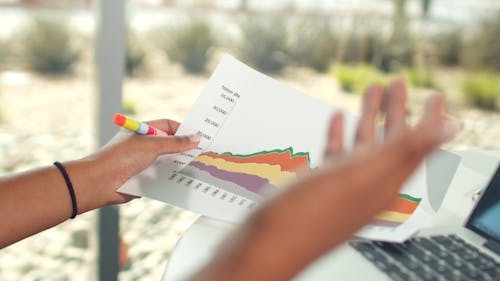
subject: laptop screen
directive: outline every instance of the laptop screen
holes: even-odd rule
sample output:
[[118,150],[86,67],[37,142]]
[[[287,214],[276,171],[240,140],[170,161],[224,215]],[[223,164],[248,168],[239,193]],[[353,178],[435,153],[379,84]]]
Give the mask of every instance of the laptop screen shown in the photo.
[[499,166],[473,211],[466,225],[466,227],[487,238],[492,239],[500,243],[500,166]]

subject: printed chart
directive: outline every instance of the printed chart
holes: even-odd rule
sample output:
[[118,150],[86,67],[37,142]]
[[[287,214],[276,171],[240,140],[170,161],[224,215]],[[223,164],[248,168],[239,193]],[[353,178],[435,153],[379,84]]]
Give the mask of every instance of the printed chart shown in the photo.
[[[271,78],[260,73],[231,57],[226,55],[222,59],[176,134],[181,135],[199,133],[202,137],[199,147],[190,151],[161,157],[154,167],[148,169],[142,174],[131,179],[119,191],[159,200],[215,218],[236,222],[240,221],[262,200],[296,178],[298,174],[314,168],[321,164],[329,119],[336,109],[331,106],[288,87]],[[352,143],[352,134],[348,129],[355,127],[356,118],[346,115],[345,122],[346,134],[344,143]]]
[[308,153],[294,153],[292,148],[290,147],[283,150],[278,149],[270,151],[263,151],[245,155],[232,154],[228,152],[220,154],[213,152],[206,152],[199,155],[180,172],[183,174],[190,175],[217,186],[221,186],[225,184],[229,186],[233,185],[232,191],[238,194],[246,196],[253,196],[248,193],[262,196],[277,190],[287,182],[296,179],[296,171],[309,170],[309,157]]
[[414,213],[422,199],[420,198],[415,198],[407,194],[399,194],[397,200],[389,209],[384,211],[377,215],[371,225],[377,226],[394,228],[399,226],[403,223],[407,221],[410,217]]
[[396,242],[402,242],[408,238],[420,229],[429,226],[432,220],[433,213],[428,212],[423,203],[428,199],[426,189],[426,172],[425,165],[421,165],[416,172],[404,186],[396,200],[385,210],[374,217],[373,221],[359,232],[357,236],[369,239]]
[[[203,137],[198,148],[182,153],[162,156],[155,165],[127,182],[119,191],[130,194],[152,198],[215,218],[240,223],[260,201],[283,188],[299,176],[316,168],[321,164],[329,121],[336,109],[311,97],[290,88],[254,70],[226,54],[222,59],[176,134],[181,135],[197,133]],[[369,227],[360,232],[360,236],[375,239],[386,237],[397,240],[411,232],[407,225],[420,222],[414,219],[421,213],[420,207],[426,185],[424,168],[419,171],[419,176],[410,181],[402,191],[402,195],[393,207],[380,214]],[[344,123],[344,144],[352,144],[357,118],[345,113]]]

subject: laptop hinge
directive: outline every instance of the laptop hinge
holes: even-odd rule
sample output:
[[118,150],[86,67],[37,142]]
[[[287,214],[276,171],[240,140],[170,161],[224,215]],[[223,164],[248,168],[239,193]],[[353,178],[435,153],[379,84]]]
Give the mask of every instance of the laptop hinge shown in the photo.
[[500,243],[497,242],[492,239],[488,239],[484,244],[484,246],[499,255],[500,255]]

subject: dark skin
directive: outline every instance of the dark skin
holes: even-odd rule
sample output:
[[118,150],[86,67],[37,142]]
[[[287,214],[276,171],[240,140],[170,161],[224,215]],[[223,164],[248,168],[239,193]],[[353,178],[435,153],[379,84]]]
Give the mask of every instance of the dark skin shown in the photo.
[[[364,96],[362,113],[356,135],[356,148],[349,156],[344,152],[342,140],[343,132],[343,118],[341,114],[335,114],[331,119],[327,145],[325,154],[329,161],[320,171],[291,185],[287,191],[269,201],[255,213],[238,229],[229,237],[211,262],[191,278],[192,280],[290,280],[308,265],[322,255],[351,238],[354,233],[371,221],[374,216],[388,206],[395,200],[402,185],[428,154],[444,142],[450,139],[460,130],[460,126],[450,121],[444,114],[444,103],[441,96],[434,96],[427,101],[424,114],[417,125],[412,128],[405,121],[406,92],[404,82],[397,80],[386,90],[379,86],[372,86]],[[385,143],[375,143],[375,126],[379,112],[385,114]]]
[[[151,165],[160,155],[188,150],[197,147],[199,139],[193,137],[159,137],[131,134],[117,142],[107,146],[95,153],[85,158],[63,163],[74,187],[78,208],[78,214],[108,205],[126,203],[135,197],[116,192],[116,190],[129,179]],[[67,187],[61,174],[53,165],[39,169],[25,172],[6,177],[0,178],[0,220],[3,226],[0,231],[0,249],[20,240],[58,224],[68,219],[73,211]],[[170,133],[174,133],[180,124],[171,120],[158,120],[147,123],[153,126]]]

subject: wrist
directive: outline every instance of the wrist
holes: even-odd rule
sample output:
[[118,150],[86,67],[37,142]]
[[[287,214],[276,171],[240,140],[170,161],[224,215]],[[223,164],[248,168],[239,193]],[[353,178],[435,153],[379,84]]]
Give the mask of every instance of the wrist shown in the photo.
[[68,192],[70,196],[72,207],[72,212],[71,219],[75,218],[78,213],[78,206],[75,195],[74,189],[71,181],[64,166],[59,162],[57,161],[52,164],[60,171],[60,172],[62,176],[64,179]]
[[73,186],[78,206],[78,215],[94,209],[113,204],[113,193],[116,193],[115,189],[109,189],[116,184],[110,179],[109,174],[112,173],[106,170],[110,167],[99,163],[99,159],[90,159],[86,158],[62,163],[65,167]]

